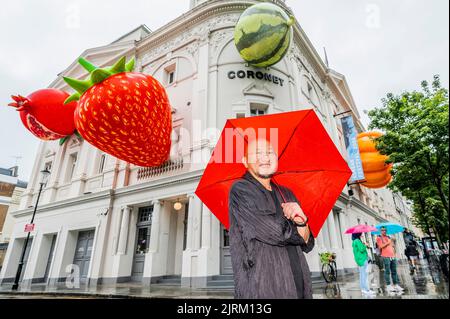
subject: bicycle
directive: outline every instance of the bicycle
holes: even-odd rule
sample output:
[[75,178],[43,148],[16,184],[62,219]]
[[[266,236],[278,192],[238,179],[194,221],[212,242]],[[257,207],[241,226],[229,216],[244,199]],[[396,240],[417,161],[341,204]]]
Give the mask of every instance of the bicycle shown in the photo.
[[327,284],[327,285],[324,289],[324,293],[328,298],[333,299],[342,299],[341,292],[339,284],[335,283],[336,284]]
[[337,282],[338,277],[336,261],[336,255],[337,254],[327,252],[319,254],[322,264],[322,275],[326,282],[328,283]]

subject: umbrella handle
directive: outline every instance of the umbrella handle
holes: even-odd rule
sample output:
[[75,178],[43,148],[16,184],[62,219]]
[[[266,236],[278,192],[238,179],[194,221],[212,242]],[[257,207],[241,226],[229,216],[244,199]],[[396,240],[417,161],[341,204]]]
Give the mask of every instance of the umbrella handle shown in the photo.
[[[281,189],[278,184],[274,181],[274,185],[275,185],[282,198],[284,203],[287,203],[287,201],[282,191],[281,190]],[[304,219],[298,214],[296,214],[295,217],[300,217],[303,221],[304,223]],[[301,207],[300,203],[299,204]]]
[[284,203],[287,203],[287,201],[282,191],[281,190],[281,189],[275,181],[274,184],[276,187],[282,198]]

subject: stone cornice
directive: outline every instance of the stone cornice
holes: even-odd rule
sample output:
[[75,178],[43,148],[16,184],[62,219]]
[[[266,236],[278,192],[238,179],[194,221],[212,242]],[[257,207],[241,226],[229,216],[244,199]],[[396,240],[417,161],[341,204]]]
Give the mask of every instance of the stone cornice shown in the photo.
[[191,171],[175,175],[175,176],[164,177],[159,179],[139,184],[136,184],[125,188],[117,189],[115,193],[116,198],[136,193],[169,187],[170,186],[181,184],[185,184],[188,182],[199,182],[199,181],[203,174],[204,170]]
[[351,204],[352,206],[357,208],[368,215],[373,217],[380,222],[384,222],[385,220],[379,214],[378,212],[367,206],[359,200],[353,197],[351,199],[347,194],[343,193],[339,196],[339,201],[346,205]]
[[[114,190],[107,190],[103,191],[97,193],[89,194],[51,203],[50,204],[40,205],[39,206],[36,213],[37,215],[44,212],[48,212],[62,207],[67,208],[65,207],[77,206],[81,204],[107,199],[114,195]],[[34,206],[29,208],[21,210],[16,211],[11,213],[11,216],[16,217],[21,217],[31,215],[34,209]]]
[[[184,184],[187,182],[198,182],[203,174],[203,170],[197,170],[184,173],[155,180],[118,189],[114,191],[111,189],[99,192],[76,197],[39,206],[36,214],[47,212],[63,207],[67,207],[76,206],[91,202],[108,199],[112,197],[117,198],[121,196],[125,196],[136,193],[164,188],[173,185]],[[14,217],[21,217],[31,215],[33,211],[34,207],[21,210],[10,213]]]

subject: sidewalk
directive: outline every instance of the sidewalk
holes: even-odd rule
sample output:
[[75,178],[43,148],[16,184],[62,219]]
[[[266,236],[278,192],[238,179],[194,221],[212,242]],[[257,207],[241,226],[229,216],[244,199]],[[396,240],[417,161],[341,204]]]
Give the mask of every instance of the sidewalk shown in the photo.
[[[233,289],[213,288],[192,289],[174,286],[154,285],[150,287],[144,287],[138,283],[126,283],[109,286],[105,285],[91,288],[82,286],[78,289],[68,289],[64,287],[50,288],[43,285],[34,285],[28,289],[22,289],[13,293],[10,285],[0,287],[0,298],[12,298],[16,299],[29,298],[97,298],[141,299],[160,298],[189,299],[233,299]],[[449,287],[442,274],[436,271],[430,271],[424,260],[422,266],[414,275],[410,275],[408,265],[399,265],[398,269],[401,285],[406,291],[401,295],[389,295],[380,288],[377,296],[371,298],[384,299],[449,299]],[[318,283],[313,285],[314,299],[363,299],[359,286],[359,276],[355,274],[341,279],[335,284]],[[377,280],[384,287],[383,272],[379,272]]]

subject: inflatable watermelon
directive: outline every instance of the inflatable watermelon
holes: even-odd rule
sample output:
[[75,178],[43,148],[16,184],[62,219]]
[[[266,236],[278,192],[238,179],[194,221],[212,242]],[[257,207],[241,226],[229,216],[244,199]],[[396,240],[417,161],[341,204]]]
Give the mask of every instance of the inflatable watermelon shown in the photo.
[[276,5],[269,3],[261,3],[249,7],[241,16],[235,28],[235,43],[238,50],[243,59],[251,65],[257,67],[269,67],[279,62],[285,55],[290,45],[292,34],[291,27],[295,21],[294,17],[289,17],[283,9]]

